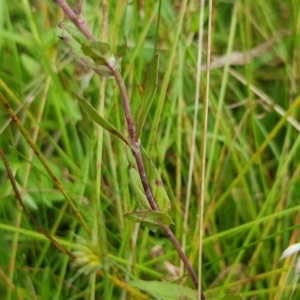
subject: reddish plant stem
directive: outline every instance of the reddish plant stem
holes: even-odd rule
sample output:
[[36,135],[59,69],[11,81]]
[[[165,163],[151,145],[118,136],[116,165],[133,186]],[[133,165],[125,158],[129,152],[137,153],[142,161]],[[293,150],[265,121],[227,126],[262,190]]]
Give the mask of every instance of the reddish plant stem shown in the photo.
[[141,180],[144,188],[145,194],[147,198],[150,205],[151,209],[155,211],[159,211],[159,210],[153,197],[150,189],[147,177],[145,173],[145,170],[141,154],[140,149],[140,145],[138,149],[138,150],[134,152],[133,152],[137,165]]
[[109,70],[110,70],[116,81],[121,95],[122,103],[124,111],[127,127],[130,139],[134,148],[137,149],[139,148],[139,143],[135,141],[135,128],[134,126],[128,99],[127,91],[123,80],[121,76],[115,63],[113,62],[111,63],[107,63],[107,66]]
[[[185,266],[186,269],[193,282],[193,283],[197,290],[198,288],[198,278],[196,274],[192,268],[187,258],[180,245],[178,241],[169,227],[166,226],[162,227],[162,228],[169,240],[171,241],[179,256]],[[205,296],[202,290],[201,291],[201,300],[206,300]]]
[[[128,131],[131,142],[131,148],[137,164],[142,183],[144,188],[145,194],[147,198],[152,210],[159,211],[152,194],[150,188],[146,175],[144,166],[140,150],[140,145],[139,141],[135,141],[135,129],[129,105],[129,101],[126,88],[122,77],[115,63],[111,62],[106,64],[109,70],[110,70],[116,81],[120,92]],[[198,288],[198,279],[189,262],[179,243],[170,228],[166,226],[162,226],[162,228],[168,238],[172,243],[184,264],[186,269],[190,276],[197,290]],[[88,30],[84,22],[79,22],[77,16],[64,0],[54,0],[63,10],[65,13],[83,34],[90,40],[94,40],[94,38]],[[201,292],[201,300],[206,300],[202,290]]]
[[[129,102],[125,85],[122,77],[117,68],[115,64],[108,64],[107,66],[111,71],[118,85],[120,92],[124,108],[126,121],[128,130],[130,129],[133,131],[129,131],[130,139],[133,146],[134,147],[133,154],[136,160],[142,182],[146,196],[151,207],[155,211],[159,211],[151,192],[147,177],[146,176],[141,154],[140,150],[140,146],[139,142],[135,142],[135,130],[129,107]],[[177,252],[180,257],[197,290],[198,288],[198,279],[188,260],[179,243],[170,228],[166,226],[161,227],[168,238],[172,243]],[[201,290],[201,300],[205,300],[206,298]]]
[[146,178],[145,170],[140,150],[140,143],[135,141],[135,128],[131,114],[128,98],[127,91],[122,77],[118,70],[116,65],[112,63],[106,65],[112,73],[118,85],[120,91],[126,122],[128,131],[131,142],[132,148],[132,152],[135,158],[140,176],[144,189],[147,198],[151,208],[155,211],[158,211],[158,208],[152,195],[148,181],[147,176]]
[[18,188],[9,164],[5,154],[2,148],[0,146],[0,155],[2,159],[7,173],[12,186],[15,193],[15,195],[20,205],[25,213],[36,227],[38,230],[40,232],[59,250],[67,255],[74,260],[75,258],[76,257],[63,246],[58,243],[47,231],[43,229],[30,212],[25,205],[20,192]]
[[66,0],[52,0],[57,3],[68,17],[76,26],[88,40],[94,40],[94,38],[92,34],[86,26],[86,21],[81,17],[81,13],[80,9],[78,14],[77,14],[73,11],[65,1]]

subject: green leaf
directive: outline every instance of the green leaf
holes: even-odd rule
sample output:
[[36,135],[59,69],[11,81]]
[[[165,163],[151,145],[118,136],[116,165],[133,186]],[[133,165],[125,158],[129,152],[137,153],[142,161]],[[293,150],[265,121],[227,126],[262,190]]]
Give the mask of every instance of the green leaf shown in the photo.
[[116,55],[116,59],[118,60],[122,57],[125,52],[125,51],[127,48],[127,40],[126,36],[123,36],[125,42],[124,46],[121,46],[118,50],[117,54]]
[[[171,203],[166,191],[160,175],[149,156],[147,154],[145,150],[141,147],[140,149],[144,165],[146,175],[153,197],[158,208],[162,212],[168,212],[171,208]],[[129,165],[130,182],[131,188],[139,205],[140,209],[150,209],[150,206],[146,197],[142,183],[138,172],[138,168],[134,157],[132,154],[132,150],[128,147],[126,147],[126,152]]]
[[81,46],[81,48],[84,54],[92,59],[96,65],[93,69],[95,72],[101,76],[106,77],[111,77],[112,75],[111,71],[110,70],[107,66],[109,65],[107,64],[113,64],[117,66],[118,66],[117,62],[112,52],[108,43],[105,43],[97,41],[85,41]]
[[157,87],[158,69],[158,55],[155,55],[152,61],[147,74],[144,90],[141,103],[136,113],[135,117],[134,122],[136,129],[136,141],[140,138],[146,118],[154,97],[156,92]]
[[128,145],[129,143],[127,139],[123,136],[121,132],[110,123],[106,120],[96,111],[94,107],[89,104],[85,99],[73,93],[74,96],[78,99],[79,103],[82,108],[92,120],[105,129],[123,141]]
[[[81,58],[85,57],[85,56],[81,49],[81,46],[84,42],[84,38],[82,34],[74,24],[70,22],[63,22],[65,23],[60,23],[56,29],[56,35],[70,46],[72,51],[77,57]],[[92,60],[89,61],[92,62]]]
[[171,208],[171,203],[164,186],[163,182],[159,173],[157,169],[153,163],[151,159],[146,152],[142,146],[141,148],[141,153],[143,160],[145,171],[150,187],[153,196],[158,207],[160,211],[164,212],[168,212]]
[[139,280],[133,280],[128,282],[130,286],[138,288],[145,291],[155,297],[158,297],[163,300],[196,300],[197,298],[197,291],[191,289],[187,287],[179,286],[179,285],[166,282],[147,281]]
[[110,46],[106,43],[95,41],[88,41],[84,40],[83,36],[73,23],[61,23],[56,30],[58,37],[64,41],[70,46],[73,53],[79,58],[82,63],[99,75],[105,77],[112,77],[111,71],[107,67],[107,63],[113,63],[117,65],[116,59],[115,58],[111,51]]
[[97,65],[104,65],[108,62],[110,61],[114,61],[114,56],[111,51],[109,44],[97,41],[85,41],[81,46],[81,48],[84,54],[89,57],[93,59]]
[[151,230],[155,232],[158,228],[165,225],[165,226],[169,226],[170,224],[174,224],[171,217],[165,213],[156,211],[148,210],[142,210],[140,211],[135,211],[125,214],[124,217],[131,220],[132,221],[137,222],[141,222],[147,227]]
[[242,300],[245,299],[240,296],[241,295],[234,294],[236,295],[232,294],[227,294],[229,295],[226,295],[219,300]]
[[129,166],[129,180],[130,186],[135,197],[138,202],[139,206],[139,208],[144,209],[151,209],[150,205],[146,196],[144,190],[140,176],[136,168]]

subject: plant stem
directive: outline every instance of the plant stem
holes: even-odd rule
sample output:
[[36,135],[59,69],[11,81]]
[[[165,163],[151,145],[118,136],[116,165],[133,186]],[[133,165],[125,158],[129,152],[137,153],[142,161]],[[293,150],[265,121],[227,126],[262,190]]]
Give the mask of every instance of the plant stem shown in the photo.
[[[17,199],[26,214],[34,225],[35,225],[39,232],[45,236],[52,244],[54,246],[60,251],[68,256],[72,261],[76,261],[76,256],[69,251],[60,243],[53,238],[48,232],[43,229],[40,225],[34,218],[26,207],[23,200],[20,192],[17,187],[14,177],[5,154],[2,148],[0,146],[0,156],[2,159],[9,178],[11,182],[13,188]],[[110,281],[116,285],[127,291],[137,299],[150,299],[145,295],[141,293],[141,292],[130,286],[126,284],[126,283],[111,275],[108,275]],[[98,270],[96,275],[103,277],[104,275],[102,270]]]
[[2,159],[8,176],[12,186],[15,193],[15,195],[20,205],[25,213],[36,227],[40,233],[41,232],[58,250],[68,255],[70,258],[75,259],[75,256],[70,252],[63,246],[56,241],[48,232],[43,229],[30,212],[25,205],[20,192],[18,188],[12,172],[5,154],[2,148],[0,146],[0,155]]
[[[192,268],[187,258],[180,245],[178,241],[169,227],[165,226],[161,228],[163,229],[163,230],[169,239],[172,243],[178,254],[183,263],[193,282],[196,288],[197,290],[198,288],[198,279],[196,274]],[[205,296],[202,290],[200,291],[201,295],[201,300],[206,300]]]
[[[146,196],[151,207],[155,211],[159,211],[151,192],[149,185],[148,180],[146,176],[143,162],[140,150],[140,143],[135,141],[135,130],[129,106],[129,100],[127,94],[126,88],[122,77],[117,68],[115,64],[108,64],[107,66],[112,73],[118,85],[120,92],[124,109],[127,126],[129,133],[130,139],[133,147],[132,152],[136,160],[139,172]],[[198,280],[197,276],[193,270],[185,254],[176,238],[170,228],[166,226],[161,227],[168,238],[172,243],[175,249],[180,257],[197,290],[198,288]],[[201,300],[205,300],[206,298],[201,290]]]
[[63,0],[52,0],[57,3],[68,17],[76,26],[83,34],[88,40],[94,40],[94,38],[92,34],[86,26],[86,22],[81,16],[81,15],[75,13],[75,11],[71,9],[67,3]]
[[[111,62],[107,62],[107,67],[111,72],[115,79],[119,88],[120,93],[125,116],[126,123],[131,143],[131,147],[132,153],[135,158],[142,183],[144,188],[145,194],[152,210],[159,211],[150,189],[143,162],[140,150],[140,142],[135,140],[135,128],[131,114],[127,92],[123,79],[115,63]],[[174,247],[178,253],[186,268],[197,290],[198,288],[198,280],[197,276],[193,270],[185,254],[176,238],[170,228],[166,226],[161,226],[166,235],[172,243]],[[83,34],[90,40],[94,40],[94,37],[90,33],[86,27],[84,22],[79,22],[74,12],[68,5],[64,0],[54,0],[63,10],[65,13]],[[205,300],[206,298],[201,290],[201,300]]]
[[120,73],[119,72],[117,67],[115,63],[111,62],[112,63],[107,63],[107,66],[109,70],[110,70],[116,81],[120,91],[125,117],[128,131],[130,139],[135,150],[139,149],[139,143],[135,141],[135,129],[132,118],[128,99],[127,91],[124,82]]
[[[207,134],[208,112],[209,101],[210,85],[210,69],[211,53],[212,31],[212,15],[213,5],[212,0],[209,0],[208,37],[207,46],[206,79],[206,83],[205,98],[203,102],[203,117],[202,136],[203,136],[201,144],[201,155],[202,159],[201,166],[201,192],[200,196],[199,219],[199,240],[198,263],[198,277],[200,283],[201,281],[202,273],[202,269],[203,237],[204,233],[203,232],[203,224],[205,189],[205,171],[206,161],[207,139]],[[201,2],[203,10],[204,8],[204,2]],[[201,18],[203,22],[203,14],[201,14]],[[201,24],[201,31],[203,31],[203,27]]]
[[77,208],[73,202],[73,201],[66,191],[61,183],[52,171],[44,156],[43,155],[38,149],[32,140],[27,132],[22,125],[20,121],[6,100],[4,96],[0,92],[0,101],[3,105],[5,109],[8,113],[12,120],[16,125],[21,133],[23,135],[27,142],[34,152],[47,171],[56,186],[60,191],[61,192],[72,209],[74,213],[74,215],[83,227],[84,227],[88,234],[90,234],[90,230]]
[[118,85],[120,91],[125,117],[131,143],[132,148],[132,153],[135,158],[140,176],[144,189],[147,198],[150,205],[151,209],[155,211],[159,211],[151,192],[147,177],[146,176],[145,170],[140,150],[140,141],[136,142],[135,135],[135,129],[133,121],[131,114],[127,92],[123,79],[115,64],[111,63],[107,65],[112,73]]

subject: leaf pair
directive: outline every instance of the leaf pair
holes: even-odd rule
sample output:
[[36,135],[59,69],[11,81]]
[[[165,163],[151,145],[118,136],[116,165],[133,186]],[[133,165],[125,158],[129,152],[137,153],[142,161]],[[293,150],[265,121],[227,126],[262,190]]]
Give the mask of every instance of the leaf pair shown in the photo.
[[77,56],[84,65],[91,69],[96,73],[101,76],[106,77],[112,77],[112,73],[108,67],[109,64],[113,64],[118,67],[117,61],[112,52],[110,48],[109,44],[97,41],[85,41],[80,33],[73,23],[61,23],[56,30],[56,34],[71,47],[72,52]]
[[152,194],[160,211],[161,212],[152,211],[148,202],[138,171],[135,159],[132,154],[132,150],[129,146],[130,144],[128,140],[119,130],[106,120],[83,98],[75,94],[74,94],[80,105],[93,121],[120,139],[127,144],[126,148],[128,163],[129,161],[129,173],[130,177],[129,179],[132,190],[141,209],[141,211],[136,211],[126,214],[125,217],[135,222],[141,222],[153,231],[155,231],[160,227],[164,225],[168,226],[168,225],[173,224],[171,217],[165,213],[170,210],[171,206],[170,202],[159,173],[152,161],[143,148],[141,146],[141,153],[143,160],[146,176],[148,180]]
[[[154,231],[159,227],[166,225],[167,226],[173,223],[171,218],[166,213],[170,208],[170,202],[159,174],[146,152],[141,147],[141,152],[147,177],[149,182],[152,194],[160,211],[152,211],[150,207],[144,191],[134,158],[132,156],[127,160],[131,161],[129,165],[130,181],[131,187],[142,211],[137,211],[126,214],[125,217],[136,222],[142,222],[152,230]],[[73,24],[60,24],[57,33],[60,37],[70,45],[73,52],[84,64],[92,69],[101,76],[108,77],[112,76],[111,66],[117,67],[117,61],[112,53],[109,44],[95,41],[83,41],[82,37],[76,28]],[[139,141],[145,122],[148,113],[157,89],[158,67],[158,55],[153,58],[148,70],[141,103],[136,113],[134,120],[134,124],[136,132],[135,141]],[[129,146],[129,141],[123,136],[121,132],[101,116],[98,113],[86,100],[75,94],[81,106],[93,121],[119,138]],[[132,150],[128,146],[129,152]]]
[[153,211],[150,206],[143,187],[135,159],[130,148],[126,147],[127,158],[129,163],[128,167],[129,169],[129,180],[132,191],[141,210],[135,211],[125,214],[125,217],[135,222],[141,222],[152,231],[156,231],[160,226],[168,226],[173,223],[172,219],[167,213],[171,207],[170,201],[165,189],[160,175],[150,158],[142,147],[140,149],[147,179],[154,199],[159,210],[160,211]]
[[[85,41],[82,35],[73,23],[61,23],[56,30],[56,34],[70,46],[74,54],[79,58],[82,63],[99,75],[105,77],[112,77],[111,69],[108,66],[114,65],[118,70],[118,65],[117,60],[113,54],[109,45],[109,44],[97,41]],[[134,123],[136,131],[135,141],[138,141],[141,135],[145,122],[148,113],[157,89],[158,67],[158,55],[155,55],[149,67],[147,74],[143,93],[141,103],[137,111],[134,119]],[[125,38],[125,48],[127,43]]]

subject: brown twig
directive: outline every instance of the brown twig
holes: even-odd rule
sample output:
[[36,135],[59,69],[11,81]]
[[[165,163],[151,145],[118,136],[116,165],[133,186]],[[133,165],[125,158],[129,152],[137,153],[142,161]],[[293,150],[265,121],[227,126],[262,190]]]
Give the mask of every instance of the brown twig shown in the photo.
[[20,192],[15,181],[15,179],[9,165],[8,161],[2,148],[0,146],[0,155],[3,161],[7,174],[9,178],[14,191],[17,199],[22,208],[25,213],[36,227],[40,233],[41,232],[58,250],[68,255],[70,258],[75,259],[75,256],[70,252],[63,246],[58,243],[47,231],[45,231],[35,219],[29,211],[25,205]]
[[67,193],[58,179],[54,174],[48,164],[45,158],[40,152],[26,131],[22,125],[20,121],[6,100],[2,93],[0,93],[0,101],[3,105],[5,109],[8,113],[12,120],[16,125],[38,158],[51,177],[54,183],[63,195],[72,209],[76,218],[89,234],[90,234],[90,230],[86,223],[79,212],[77,208],[70,197]]

